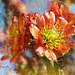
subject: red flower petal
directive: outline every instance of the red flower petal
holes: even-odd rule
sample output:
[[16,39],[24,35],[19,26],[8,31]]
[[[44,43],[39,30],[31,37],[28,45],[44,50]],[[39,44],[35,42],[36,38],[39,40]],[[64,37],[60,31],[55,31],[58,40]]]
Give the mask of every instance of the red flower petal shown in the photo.
[[43,26],[44,28],[45,22],[44,16],[40,15],[42,16],[39,16],[38,20],[37,18],[37,24],[38,28],[42,29]]

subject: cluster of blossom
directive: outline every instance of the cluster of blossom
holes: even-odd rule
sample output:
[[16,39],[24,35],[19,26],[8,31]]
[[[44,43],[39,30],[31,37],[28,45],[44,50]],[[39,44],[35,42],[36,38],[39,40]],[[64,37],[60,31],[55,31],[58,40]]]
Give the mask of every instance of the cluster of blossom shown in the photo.
[[20,15],[18,19],[15,17],[12,18],[12,23],[10,27],[9,26],[8,36],[6,42],[7,47],[6,49],[8,53],[9,54],[4,56],[0,59],[3,60],[4,60],[10,57],[11,57],[13,58],[9,61],[13,62],[16,59],[18,59],[16,58],[24,52],[22,51],[27,49],[25,48],[33,48],[34,50],[37,54],[38,55],[42,57],[45,56],[50,60],[55,61],[57,61],[57,57],[58,58],[62,56],[70,50],[70,48],[74,47],[75,46],[75,42],[73,38],[72,37],[74,34],[75,36],[75,14],[70,12],[69,13],[69,8],[65,5],[61,5],[59,6],[57,2],[53,2],[51,7],[50,7],[49,11],[46,11],[43,15],[39,15],[39,13],[35,12],[37,13],[29,14],[31,13],[27,14],[24,14],[24,13]]

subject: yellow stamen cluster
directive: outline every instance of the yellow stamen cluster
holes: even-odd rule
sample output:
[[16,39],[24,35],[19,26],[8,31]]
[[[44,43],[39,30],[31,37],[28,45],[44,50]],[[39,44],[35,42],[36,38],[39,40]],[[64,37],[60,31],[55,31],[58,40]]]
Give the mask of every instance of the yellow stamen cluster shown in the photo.
[[47,24],[46,26],[43,26],[45,27],[41,29],[41,33],[43,37],[43,41],[46,47],[47,48],[49,49],[47,50],[52,50],[57,48],[59,45],[64,43],[65,41],[65,39],[64,39],[66,36],[64,32],[64,30],[59,23],[54,24],[56,25]]

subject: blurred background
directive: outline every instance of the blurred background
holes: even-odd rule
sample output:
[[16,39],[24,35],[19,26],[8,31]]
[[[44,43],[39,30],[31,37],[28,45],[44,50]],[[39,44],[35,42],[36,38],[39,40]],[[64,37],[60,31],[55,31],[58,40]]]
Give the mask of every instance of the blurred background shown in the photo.
[[[49,1],[53,1],[51,0],[0,0],[0,58],[4,55],[5,52],[4,51],[5,47],[4,47],[6,35],[5,36],[6,31],[11,24],[11,20],[14,15],[16,15],[18,18],[19,14],[24,13],[30,13],[39,12],[40,15],[47,11],[49,8]],[[64,71],[65,75],[75,75],[75,46],[74,48],[70,48],[72,49],[62,58],[59,59],[63,62],[61,66],[62,69],[65,65]],[[15,61],[14,63],[10,63],[9,59],[8,59],[4,61],[2,61],[0,60],[0,75],[17,75],[15,71],[13,70],[16,68]],[[70,9],[70,13],[71,12],[75,13],[75,0],[53,0],[59,2],[59,3],[63,3],[68,5]],[[59,65],[61,63],[60,61]],[[74,37],[75,39],[75,36],[73,36]]]

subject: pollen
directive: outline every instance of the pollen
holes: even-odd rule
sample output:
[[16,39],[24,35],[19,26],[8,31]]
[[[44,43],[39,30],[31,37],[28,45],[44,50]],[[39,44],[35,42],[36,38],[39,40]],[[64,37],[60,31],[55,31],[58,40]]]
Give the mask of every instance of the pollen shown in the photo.
[[15,32],[18,33],[18,31]]

